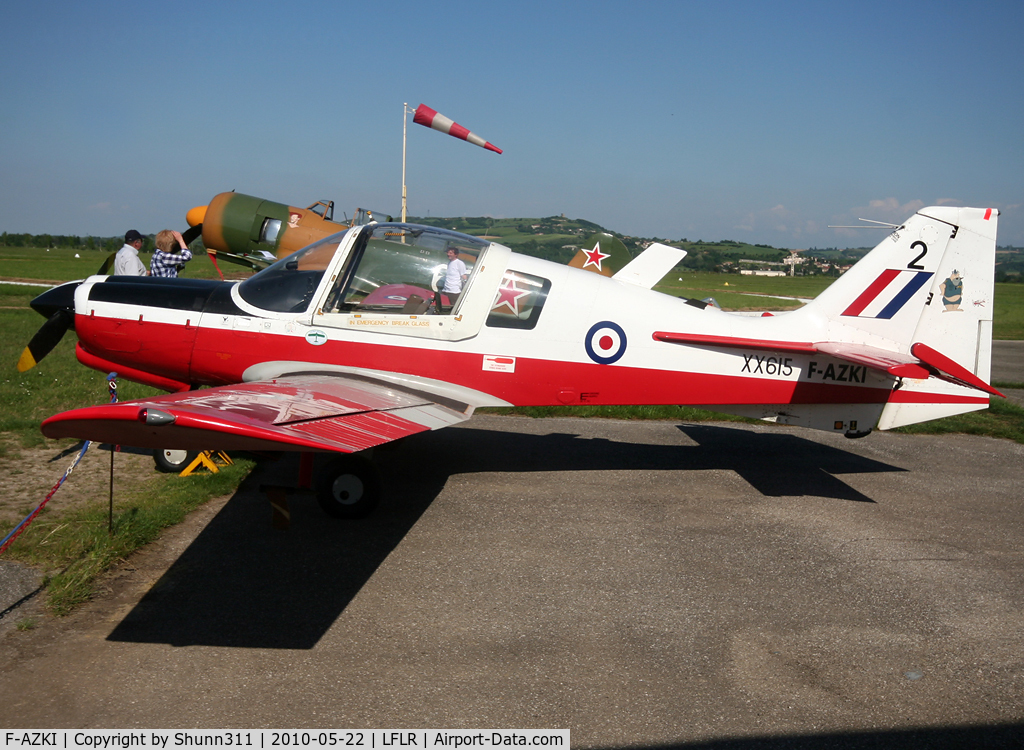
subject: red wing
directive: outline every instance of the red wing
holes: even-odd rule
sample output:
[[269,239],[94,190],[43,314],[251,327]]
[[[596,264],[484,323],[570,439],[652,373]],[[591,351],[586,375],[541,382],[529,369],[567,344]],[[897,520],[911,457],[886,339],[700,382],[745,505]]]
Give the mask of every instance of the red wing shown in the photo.
[[70,437],[145,448],[249,450],[299,450],[356,452],[423,431],[440,428],[468,419],[473,409],[466,404],[441,402],[429,395],[403,390],[382,382],[335,374],[317,374],[296,376],[172,394],[69,411],[53,416],[42,423],[42,434],[52,438]]

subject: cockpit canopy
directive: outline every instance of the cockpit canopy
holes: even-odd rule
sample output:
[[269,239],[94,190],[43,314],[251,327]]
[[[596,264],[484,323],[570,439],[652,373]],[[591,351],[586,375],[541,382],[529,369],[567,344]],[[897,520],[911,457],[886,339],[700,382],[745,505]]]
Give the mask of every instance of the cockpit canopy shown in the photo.
[[458,233],[415,225],[383,224],[370,227],[363,242],[353,248],[354,258],[338,276],[324,307],[324,313],[344,312],[383,313],[423,313],[432,301],[436,312],[451,310],[462,287],[460,280],[455,289],[445,290],[445,276],[453,257],[465,266],[460,272],[469,277],[489,243]]
[[346,232],[340,232],[326,237],[280,260],[239,284],[238,291],[244,301],[261,309],[276,312],[287,312],[301,313],[307,309]]
[[[465,267],[465,275],[470,278],[490,243],[467,235],[425,226],[396,223],[370,224],[355,230],[360,233],[352,244],[343,266],[333,272],[334,280],[323,308],[326,313],[349,312],[386,313],[423,312],[432,301],[439,311],[450,312],[457,301],[457,295],[444,292],[444,281],[450,260],[449,251],[454,250]],[[346,234],[342,232],[327,237],[277,262],[239,285],[239,293],[243,300],[261,309],[275,312],[300,313],[307,310]]]

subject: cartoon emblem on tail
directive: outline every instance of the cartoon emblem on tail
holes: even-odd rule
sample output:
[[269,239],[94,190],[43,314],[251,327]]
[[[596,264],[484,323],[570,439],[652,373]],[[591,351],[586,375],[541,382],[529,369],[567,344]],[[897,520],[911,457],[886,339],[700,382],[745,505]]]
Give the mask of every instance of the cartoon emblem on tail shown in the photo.
[[960,305],[962,300],[962,279],[960,274],[955,268],[949,277],[942,284],[942,301],[946,312],[957,311],[961,311]]

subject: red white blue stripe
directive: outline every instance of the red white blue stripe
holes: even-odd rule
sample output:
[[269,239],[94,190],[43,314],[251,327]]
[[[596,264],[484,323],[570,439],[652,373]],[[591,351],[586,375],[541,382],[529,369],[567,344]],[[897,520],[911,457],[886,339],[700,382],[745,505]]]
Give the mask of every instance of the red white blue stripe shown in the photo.
[[891,319],[933,275],[933,272],[893,269],[885,269],[841,315],[845,316],[882,319]]

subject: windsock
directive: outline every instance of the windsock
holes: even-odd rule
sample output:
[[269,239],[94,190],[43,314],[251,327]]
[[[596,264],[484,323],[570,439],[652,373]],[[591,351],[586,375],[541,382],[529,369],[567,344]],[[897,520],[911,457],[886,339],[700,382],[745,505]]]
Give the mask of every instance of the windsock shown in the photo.
[[414,122],[448,134],[500,154],[502,150],[496,147],[479,136],[437,112],[433,109],[421,103],[414,112]]

